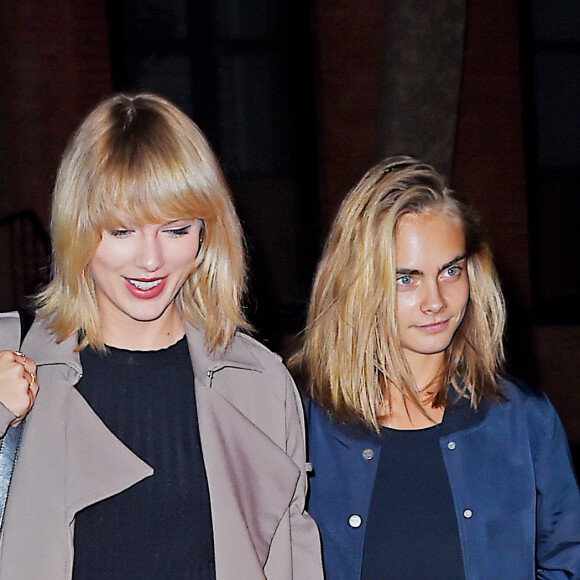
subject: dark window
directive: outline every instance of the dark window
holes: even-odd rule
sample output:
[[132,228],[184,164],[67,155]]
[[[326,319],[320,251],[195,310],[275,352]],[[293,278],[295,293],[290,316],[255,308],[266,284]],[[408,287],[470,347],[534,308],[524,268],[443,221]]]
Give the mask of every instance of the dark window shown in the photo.
[[315,155],[316,149],[311,65],[308,2],[292,0],[196,0],[119,0],[109,3],[114,84],[115,90],[152,90],[166,96],[189,114],[209,138],[228,176],[249,243],[251,260],[251,293],[250,315],[265,337],[278,334],[279,330],[292,331],[300,326],[318,250],[318,203]]
[[540,321],[579,323],[580,313],[576,307],[580,298],[580,270],[578,257],[580,253],[580,106],[580,13],[576,0],[533,0],[530,4],[522,2],[523,22],[524,105],[526,113],[526,137],[530,215],[530,228],[534,307]]

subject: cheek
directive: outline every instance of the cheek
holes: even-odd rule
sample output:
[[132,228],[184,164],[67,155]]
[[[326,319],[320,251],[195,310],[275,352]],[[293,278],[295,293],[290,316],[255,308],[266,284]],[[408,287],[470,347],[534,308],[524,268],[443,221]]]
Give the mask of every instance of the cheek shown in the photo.
[[118,252],[102,251],[97,251],[95,255],[89,264],[88,271],[97,288],[104,290],[115,280],[119,277],[120,273],[127,269],[128,258]]
[[119,264],[116,264],[109,259],[108,260],[104,260],[96,256],[89,264],[89,271],[94,280],[97,281],[105,279],[111,274],[115,272],[119,269]]
[[95,256],[89,265],[88,272],[96,288],[102,290],[109,285],[114,269],[107,263]]
[[399,292],[397,295],[396,300],[397,318],[401,319],[410,315],[418,308],[418,301],[416,293],[408,291],[406,292]]
[[449,298],[449,302],[452,302],[454,308],[459,312],[465,312],[469,298],[469,285],[466,279],[465,279],[453,287]]
[[130,258],[130,249],[126,243],[123,247],[117,247],[102,241],[99,245],[91,262],[89,267],[93,270],[117,270],[127,263]]
[[[173,262],[174,268],[184,270],[191,274],[194,270],[194,263],[198,254],[199,242],[191,242],[172,252],[166,252],[166,263]],[[167,260],[168,256],[170,256],[170,260]]]
[[466,276],[463,280],[463,299],[466,306],[468,304],[467,303],[469,299],[470,288],[469,287],[469,282]]

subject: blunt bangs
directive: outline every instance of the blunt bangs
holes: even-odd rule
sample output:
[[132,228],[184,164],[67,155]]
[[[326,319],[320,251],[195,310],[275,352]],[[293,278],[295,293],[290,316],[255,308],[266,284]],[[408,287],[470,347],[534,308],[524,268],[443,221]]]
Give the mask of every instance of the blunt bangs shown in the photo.
[[200,218],[207,222],[215,213],[216,193],[218,198],[222,198],[225,185],[220,182],[216,168],[208,166],[208,160],[202,157],[191,140],[174,139],[172,128],[168,127],[157,135],[150,131],[151,135],[121,135],[113,148],[109,142],[105,147],[109,152],[108,156],[97,150],[95,154],[95,161],[104,159],[94,170],[87,193],[87,202],[83,209],[84,216],[78,216],[91,229],[100,231],[124,225],[141,225],[179,219],[189,219]]
[[89,265],[104,230],[135,227],[178,220],[201,219],[204,224],[203,242],[190,276],[176,298],[184,318],[192,324],[205,328],[207,348],[212,352],[227,349],[237,330],[251,329],[244,316],[241,306],[246,280],[245,251],[242,231],[225,178],[210,145],[196,124],[170,102],[156,95],[144,93],[136,95],[120,94],[111,96],[100,104],[86,117],[69,142],[61,160],[54,189],[51,224],[53,244],[52,279],[36,299],[39,315],[46,318],[59,342],[77,331],[83,338],[82,346],[102,347],[99,312]]
[[211,221],[211,217],[214,213],[207,201],[211,196],[196,189],[184,179],[167,170],[164,176],[157,167],[151,177],[141,175],[138,179],[124,175],[117,180],[109,173],[102,181],[95,179],[94,190],[89,193],[84,216],[79,216],[81,221],[85,221],[89,228],[97,232],[114,229],[118,227],[141,226],[152,223],[160,223],[173,220],[201,218],[205,222]]

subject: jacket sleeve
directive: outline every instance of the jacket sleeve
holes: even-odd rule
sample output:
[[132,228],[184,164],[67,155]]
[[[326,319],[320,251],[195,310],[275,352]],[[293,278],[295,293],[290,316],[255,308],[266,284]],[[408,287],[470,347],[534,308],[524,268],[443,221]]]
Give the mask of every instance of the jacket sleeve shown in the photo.
[[315,580],[323,577],[320,541],[318,529],[314,521],[305,510],[307,487],[305,440],[305,427],[302,403],[294,382],[288,374],[286,389],[286,416],[287,452],[300,468],[300,477],[290,507],[290,524],[292,559],[293,578]]
[[[20,314],[16,311],[0,313],[0,350],[19,350],[21,332],[20,323]],[[0,438],[4,436],[11,422],[15,419],[15,415],[0,402]]]
[[17,417],[1,403],[0,404],[0,439],[5,435],[11,423]]
[[536,473],[537,501],[537,578],[543,580],[580,579],[580,494],[574,473],[565,432],[557,414],[549,402],[543,399],[549,411],[544,418],[545,429],[538,443],[537,452],[534,458]]

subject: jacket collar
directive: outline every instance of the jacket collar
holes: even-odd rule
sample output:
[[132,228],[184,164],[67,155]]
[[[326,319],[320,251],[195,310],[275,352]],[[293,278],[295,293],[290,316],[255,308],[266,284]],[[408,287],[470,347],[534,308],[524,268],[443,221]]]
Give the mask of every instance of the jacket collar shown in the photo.
[[22,351],[35,362],[38,367],[46,365],[65,365],[76,377],[75,383],[79,380],[82,375],[82,371],[79,353],[75,350],[78,345],[78,338],[76,333],[59,343],[54,340],[54,334],[47,326],[44,320],[36,318],[22,343]]
[[[238,333],[241,341],[234,341],[225,353],[209,353],[205,344],[205,331],[184,321],[186,335],[192,359],[194,375],[204,386],[209,386],[209,378],[213,372],[225,367],[243,368],[263,372],[263,368],[257,359],[251,354],[250,349],[244,348],[241,342],[253,340],[246,336]],[[36,319],[27,334],[22,345],[22,351],[35,362],[37,366],[61,364],[67,366],[77,377],[77,382],[82,375],[82,371],[79,354],[75,349],[79,343],[76,333],[58,344],[53,338],[53,333],[42,319]]]
[[[477,409],[472,408],[469,398],[465,396],[460,397],[450,385],[448,393],[449,402],[444,414],[440,429],[440,436],[445,437],[457,432],[471,428],[481,423],[487,415],[493,403],[487,400],[482,400],[479,404]],[[380,445],[380,438],[378,434],[361,423],[340,423],[330,417],[326,417],[328,421],[332,422],[334,427],[333,431],[336,438],[341,441],[344,446],[351,447],[355,445]],[[312,401],[307,402],[307,413],[325,413],[322,409]]]
[[231,346],[224,353],[210,353],[207,349],[204,330],[193,326],[184,321],[187,339],[195,378],[205,387],[212,385],[210,379],[213,373],[223,368],[241,368],[263,372],[263,367],[258,360],[243,343],[252,339],[240,333],[236,336],[241,340],[234,340]]
[[315,401],[304,395],[303,400],[308,431],[311,435],[319,425],[330,424],[332,434],[344,447],[348,448],[371,445],[376,446],[380,446],[380,438],[378,434],[362,423],[356,422],[340,422],[335,419],[318,405]]
[[446,408],[440,428],[440,436],[445,437],[457,432],[465,430],[480,424],[486,417],[492,404],[489,400],[483,399],[478,405],[477,410],[472,407],[468,396],[459,396],[453,387],[449,386],[448,395],[448,405]]

